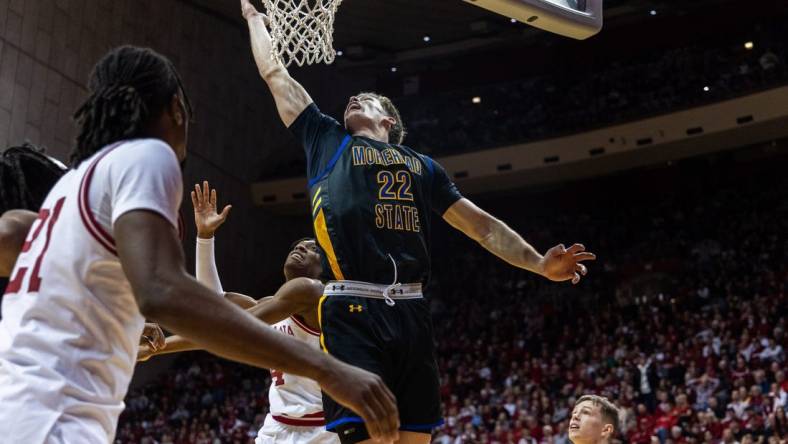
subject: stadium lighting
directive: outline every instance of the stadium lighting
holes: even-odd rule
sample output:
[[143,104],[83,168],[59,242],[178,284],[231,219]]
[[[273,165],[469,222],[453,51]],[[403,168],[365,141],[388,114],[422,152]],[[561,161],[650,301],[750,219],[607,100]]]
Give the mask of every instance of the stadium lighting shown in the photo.
[[391,67],[391,72],[397,72],[397,68],[398,67],[395,66]]
[[512,23],[517,23],[517,19],[513,18],[511,18],[510,21]]
[[430,42],[431,39],[430,36],[426,35],[423,37],[423,41],[426,42]]
[[340,56],[340,58],[343,54],[343,51],[341,50],[337,50],[336,52],[336,56]]
[[657,11],[652,9],[650,12],[650,15],[653,16],[657,15]]
[[748,50],[752,50],[754,48],[754,44],[752,41],[748,41],[744,43],[744,48]]
[[478,96],[476,96],[472,98],[472,103],[477,104],[481,103],[481,98]]
[[703,91],[707,92],[711,89],[707,86],[704,86],[703,89]]

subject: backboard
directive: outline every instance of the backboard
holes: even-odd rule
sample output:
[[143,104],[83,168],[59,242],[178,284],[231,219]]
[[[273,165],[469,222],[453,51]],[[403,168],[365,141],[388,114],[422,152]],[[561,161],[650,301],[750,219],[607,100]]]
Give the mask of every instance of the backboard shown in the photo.
[[603,22],[603,15],[602,0],[463,0],[469,3],[547,31],[561,35],[581,40],[592,36],[601,30]]

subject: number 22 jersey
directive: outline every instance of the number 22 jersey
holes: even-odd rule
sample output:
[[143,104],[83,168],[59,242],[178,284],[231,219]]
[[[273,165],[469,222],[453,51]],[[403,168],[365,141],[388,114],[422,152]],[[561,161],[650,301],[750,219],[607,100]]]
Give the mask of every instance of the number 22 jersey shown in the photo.
[[354,280],[375,283],[389,283],[393,282],[396,261],[397,281],[406,283],[427,282],[430,269],[429,245],[430,213],[441,215],[462,196],[438,162],[405,146],[381,142],[362,136],[353,136],[335,120],[321,113],[315,104],[310,104],[289,128],[305,149],[314,230],[322,253],[325,278],[337,280]]

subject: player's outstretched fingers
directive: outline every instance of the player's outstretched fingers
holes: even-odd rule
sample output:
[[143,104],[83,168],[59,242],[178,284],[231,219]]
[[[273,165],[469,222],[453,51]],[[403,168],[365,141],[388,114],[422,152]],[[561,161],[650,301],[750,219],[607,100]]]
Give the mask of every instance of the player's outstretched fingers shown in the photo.
[[579,272],[581,274],[579,275],[585,276],[587,273],[587,268],[585,265],[578,263],[577,265],[576,263],[575,271]]
[[162,331],[161,334],[158,334],[154,335],[152,339],[154,351],[158,351],[164,349],[166,346],[166,340]]
[[398,439],[399,417],[395,401],[392,402],[393,395],[390,394],[382,381],[378,380],[377,382],[372,382],[365,391],[363,395],[363,412],[362,416],[370,436],[374,440],[387,443],[397,441]]
[[203,203],[203,193],[200,184],[195,184],[195,192],[198,205],[202,205]]
[[596,259],[596,255],[592,253],[588,252],[582,252],[573,255],[574,258],[577,262],[589,260],[594,260]]
[[203,203],[207,204],[210,203],[210,189],[209,184],[207,180],[206,179],[203,183],[203,189],[202,187],[203,197]]
[[579,283],[581,278],[579,274],[575,272],[572,279],[572,283],[573,285]]
[[232,205],[226,205],[221,214],[220,215],[220,216],[223,222],[227,217],[229,213],[232,208]]
[[566,253],[566,250],[563,244],[559,244],[547,250],[546,256],[556,257],[561,256],[561,255]]
[[192,192],[190,193],[193,206],[194,210],[195,209],[198,207],[198,202],[196,193],[194,191],[190,191]]
[[[334,359],[329,359],[323,366],[324,372],[318,381],[322,389],[332,398],[339,403],[349,408],[361,416],[372,439],[393,442],[387,438],[393,434],[387,433],[391,427],[385,422],[394,422],[398,420],[390,420],[390,416],[399,417],[395,401],[392,402],[393,395],[387,395],[384,390],[385,384],[380,376],[365,370],[342,363]],[[392,436],[397,436],[396,430]]]
[[571,254],[576,254],[585,251],[585,248],[583,244],[575,243],[567,249],[567,252]]
[[143,330],[142,338],[146,340],[151,348],[154,352],[165,347],[166,343],[164,334],[159,325],[155,323],[146,323]]
[[256,15],[260,13],[252,4],[249,0],[240,0],[242,15],[246,20]]
[[363,420],[370,438],[377,441],[382,439],[382,432],[380,426],[378,415],[371,403],[365,397],[363,406],[359,413]]
[[400,423],[396,400],[394,396],[384,384],[381,383],[373,387],[374,393],[378,401],[383,419],[381,427],[385,441],[397,441],[399,438],[399,431]]

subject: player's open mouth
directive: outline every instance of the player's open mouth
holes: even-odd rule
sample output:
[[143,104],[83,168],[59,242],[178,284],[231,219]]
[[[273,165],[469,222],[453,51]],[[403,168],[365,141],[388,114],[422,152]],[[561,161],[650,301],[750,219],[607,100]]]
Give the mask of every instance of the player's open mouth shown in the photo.
[[569,428],[570,430],[574,430],[579,429],[579,425],[575,424],[574,425],[570,425]]
[[295,259],[299,261],[303,261],[304,259],[304,258],[301,254],[297,252],[293,252],[290,256]]
[[352,103],[348,106],[347,111],[359,110],[361,109],[361,105],[357,103]]

